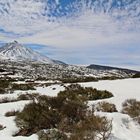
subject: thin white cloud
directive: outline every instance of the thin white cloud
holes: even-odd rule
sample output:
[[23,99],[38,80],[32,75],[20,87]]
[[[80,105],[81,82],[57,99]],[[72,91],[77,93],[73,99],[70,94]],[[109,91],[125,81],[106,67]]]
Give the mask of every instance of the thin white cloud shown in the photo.
[[[77,8],[77,12],[71,16],[64,16],[60,17],[48,16],[46,15],[51,11],[50,10],[46,2],[41,0],[30,0],[26,1],[22,0],[14,1],[16,0],[0,0],[0,28],[4,29],[5,32],[0,32],[0,40],[10,41],[17,40],[23,43],[31,43],[42,44],[55,47],[58,49],[65,49],[70,52],[71,49],[74,50],[74,48],[81,49],[81,50],[85,48],[90,50],[91,48],[95,48],[95,50],[98,46],[101,50],[110,49],[105,46],[109,46],[112,50],[114,46],[125,46],[131,44],[136,44],[137,49],[140,49],[138,45],[140,42],[139,37],[140,39],[140,17],[138,16],[140,12],[140,2],[138,1],[132,3],[132,5],[128,5],[124,10],[118,9],[114,9],[111,13],[105,12],[103,7],[96,2],[92,9],[90,7],[92,2],[90,1],[85,5],[85,0],[71,4],[70,6]],[[109,0],[108,4],[103,6],[109,11],[112,0]],[[60,1],[56,0],[57,5],[51,6],[55,8],[58,5],[60,5]],[[139,58],[137,54],[133,54],[138,60]],[[70,7],[65,7],[66,11]],[[136,11],[131,9],[135,7]],[[58,14],[60,11],[58,8],[57,10]],[[1,11],[5,9],[7,11]],[[94,12],[98,10],[100,12]],[[117,56],[118,55],[116,51]]]

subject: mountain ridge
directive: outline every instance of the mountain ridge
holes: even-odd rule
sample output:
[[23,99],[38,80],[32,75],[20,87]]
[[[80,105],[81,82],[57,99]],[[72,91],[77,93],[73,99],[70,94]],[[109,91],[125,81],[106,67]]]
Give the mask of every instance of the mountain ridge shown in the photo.
[[105,70],[103,71],[114,70],[119,70],[127,72],[136,72],[136,73],[140,72],[140,71],[136,70],[134,70],[126,68],[117,67],[113,66],[103,65],[93,64],[89,64],[91,65],[87,66],[87,68],[99,70]]
[[63,64],[63,62],[51,59],[46,56],[43,55],[35,51],[30,48],[28,48],[24,46],[21,43],[20,45],[17,41],[13,41],[15,42],[8,43],[1,47],[0,48],[0,58],[1,60],[16,61],[14,62],[21,61],[27,61],[36,62],[50,64],[61,64],[59,63]]

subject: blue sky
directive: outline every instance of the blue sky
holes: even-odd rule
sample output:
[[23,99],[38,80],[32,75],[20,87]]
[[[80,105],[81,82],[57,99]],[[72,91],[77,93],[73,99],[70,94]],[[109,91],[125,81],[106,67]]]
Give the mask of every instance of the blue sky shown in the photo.
[[121,1],[109,0],[108,3],[101,3],[100,4],[101,0],[96,0],[95,2],[91,0],[42,0],[37,0],[39,1],[31,0],[26,1],[22,0],[7,0],[3,1],[0,1],[0,44],[16,40],[33,49],[51,58],[56,59],[72,64],[78,64],[83,65],[95,63],[96,64],[100,64],[131,68],[135,69],[140,70],[140,7],[140,0],[135,0],[131,1],[125,0]]

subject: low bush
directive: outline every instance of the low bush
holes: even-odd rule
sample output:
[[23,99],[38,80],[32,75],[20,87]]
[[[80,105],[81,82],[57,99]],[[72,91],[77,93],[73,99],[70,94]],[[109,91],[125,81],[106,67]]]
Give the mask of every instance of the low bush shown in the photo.
[[5,115],[7,117],[15,116],[20,112],[18,111],[13,110],[13,111],[6,112]]
[[34,103],[31,103],[25,106],[25,107],[22,112],[18,113],[16,119],[17,126],[18,126],[24,130],[26,130],[27,131],[25,135],[29,135],[37,132],[40,130],[44,129],[48,129],[52,127],[55,127],[58,122],[59,122],[61,117],[60,118],[60,114],[57,110],[53,110],[48,107],[50,106],[44,105],[41,103],[40,102],[38,103],[32,102]]
[[34,93],[30,94],[26,93],[28,94],[20,94],[17,99],[18,101],[21,100],[33,100],[38,96],[40,95],[38,93]]
[[133,78],[140,78],[140,72],[135,74],[134,73]]
[[39,140],[68,140],[67,135],[57,129],[47,129],[49,130],[44,131],[46,130],[42,130],[37,133],[37,134],[39,138]]
[[117,112],[116,106],[114,104],[110,103],[103,101],[105,102],[100,102],[97,104],[96,104],[95,108],[97,111],[106,112]]
[[93,140],[97,139],[102,140],[108,140],[109,137],[111,133],[112,129],[112,121],[109,121],[106,117],[102,117],[91,115],[93,116],[88,116],[85,120],[80,122],[75,126],[74,133],[71,135],[70,140]]
[[108,98],[113,97],[113,94],[111,92],[104,90],[97,90],[96,88],[88,87],[84,87],[86,88],[79,86],[81,85],[76,84],[72,84],[68,86],[68,88],[67,86],[65,90],[58,93],[58,96],[66,96],[67,98],[68,94],[70,96],[71,94],[75,94],[87,99],[88,100],[95,100]]
[[33,102],[38,95],[39,97],[39,94],[37,93],[30,94],[26,93],[28,94],[22,94],[20,95],[16,98],[11,98],[5,97],[0,99],[0,103],[7,103],[19,101],[24,100],[33,100]]
[[5,94],[6,92],[6,90],[5,89],[0,87],[0,94]]
[[32,84],[14,84],[16,83],[12,84],[12,90],[35,90],[34,85]]
[[[84,98],[79,94],[71,93],[71,95],[68,91],[67,95],[63,94],[59,94],[58,97],[49,97],[44,95],[42,96],[37,96],[35,101],[31,103],[26,105],[22,111],[16,115],[16,119],[15,120],[17,125],[20,129],[20,131],[14,136],[18,136],[21,135],[28,136],[34,133],[38,132],[39,138],[39,140],[54,140],[52,139],[61,140],[79,140],[83,140],[90,135],[93,137],[93,133],[95,138],[100,135],[101,140],[107,140],[106,138],[110,135],[111,127],[112,127],[111,122],[104,117],[100,117],[96,116],[95,117],[93,113],[88,113],[89,111],[88,112],[87,100]],[[69,132],[69,137],[65,134],[68,134]],[[77,139],[75,138],[80,137]],[[78,135],[81,134],[83,135]]]
[[5,79],[1,79],[3,80],[0,80],[0,88],[4,89],[9,87],[10,83],[10,81]]
[[28,94],[22,94],[18,96],[17,100],[30,100],[30,95]]
[[138,101],[135,99],[129,99],[125,101],[122,105],[123,106],[122,113],[123,113],[127,114],[133,118],[139,116],[140,114],[140,101]]
[[138,101],[135,99],[129,99],[125,101],[122,105],[122,113],[127,114],[134,119],[137,120],[137,121],[140,125],[140,101]]
[[1,99],[0,98],[0,103],[6,103],[13,102],[17,101],[17,99],[5,97]]
[[0,130],[4,130],[2,129],[7,128],[5,127],[4,126],[0,124]]
[[5,79],[1,79],[0,82],[0,94],[5,94],[9,88],[10,84],[11,84],[9,80]]
[[72,77],[74,78],[69,78],[59,79],[59,80],[63,82],[61,83],[72,83],[85,82],[98,81],[98,79],[94,77],[74,77],[76,78]]

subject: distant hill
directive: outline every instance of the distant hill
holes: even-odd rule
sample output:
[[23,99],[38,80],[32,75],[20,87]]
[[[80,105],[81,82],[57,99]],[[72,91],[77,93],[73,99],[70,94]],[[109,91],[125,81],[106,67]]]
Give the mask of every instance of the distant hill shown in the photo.
[[109,66],[105,66],[101,65],[92,64],[88,66],[87,67],[87,68],[99,70],[107,71],[114,70],[118,70],[123,71],[127,73],[128,71],[128,73],[132,72],[136,73],[134,72],[138,73],[140,71],[133,70],[122,68],[115,67]]

